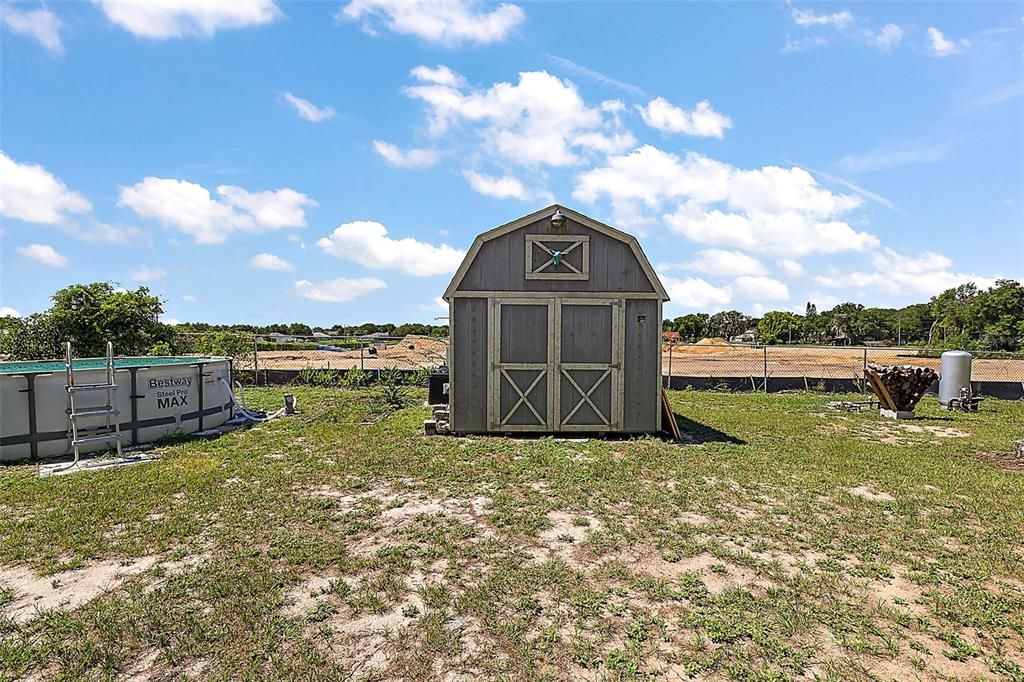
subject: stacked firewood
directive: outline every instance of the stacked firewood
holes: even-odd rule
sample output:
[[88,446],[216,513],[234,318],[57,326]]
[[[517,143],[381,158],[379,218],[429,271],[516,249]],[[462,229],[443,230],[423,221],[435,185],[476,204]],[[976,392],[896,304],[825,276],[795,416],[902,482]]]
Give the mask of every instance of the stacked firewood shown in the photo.
[[938,377],[937,373],[930,368],[910,365],[883,365],[869,364],[868,368],[876,374],[885,388],[896,410],[903,411],[912,411],[926,391]]

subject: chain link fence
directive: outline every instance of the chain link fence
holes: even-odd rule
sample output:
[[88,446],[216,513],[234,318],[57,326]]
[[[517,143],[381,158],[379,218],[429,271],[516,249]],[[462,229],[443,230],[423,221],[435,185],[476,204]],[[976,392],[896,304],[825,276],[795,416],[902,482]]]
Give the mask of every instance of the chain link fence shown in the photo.
[[341,383],[347,374],[351,383],[357,385],[369,382],[383,370],[396,370],[403,373],[420,373],[432,371],[447,364],[448,338],[411,335],[402,337],[375,335],[355,337],[331,336],[299,336],[283,334],[257,334],[224,332],[178,334],[172,346],[178,354],[221,355],[232,357],[236,378],[249,383],[263,384],[296,381],[304,383]]
[[[796,389],[847,390],[867,390],[864,383],[864,369],[870,364],[922,366],[938,370],[943,349],[877,347],[768,346],[725,343],[668,343],[663,345],[662,370],[665,385],[674,388],[714,388],[769,391]],[[972,379],[983,392],[1017,399],[1024,395],[1024,354],[1004,352],[976,352],[972,365]]]
[[[352,384],[371,382],[382,370],[397,370],[404,373],[430,372],[447,366],[449,343],[448,337],[370,335],[357,337],[211,332],[178,335],[173,345],[175,354],[226,355],[233,358],[236,377],[248,383],[344,383],[346,373]],[[856,347],[705,343],[664,343],[661,369],[666,387],[678,388],[773,391],[802,389],[834,391],[866,391],[864,369],[870,364],[904,364],[939,369],[942,349],[911,347]],[[996,352],[974,352],[972,379],[981,393],[1016,399],[1024,396],[1024,353]]]

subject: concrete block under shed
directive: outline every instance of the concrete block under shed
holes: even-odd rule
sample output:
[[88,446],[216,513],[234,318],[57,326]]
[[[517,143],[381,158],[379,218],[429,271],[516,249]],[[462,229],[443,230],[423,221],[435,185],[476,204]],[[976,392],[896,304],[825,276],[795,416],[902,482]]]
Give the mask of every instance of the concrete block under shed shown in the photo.
[[881,416],[888,418],[897,420],[912,419],[918,418],[914,411],[896,410],[892,410],[881,408],[879,412]]

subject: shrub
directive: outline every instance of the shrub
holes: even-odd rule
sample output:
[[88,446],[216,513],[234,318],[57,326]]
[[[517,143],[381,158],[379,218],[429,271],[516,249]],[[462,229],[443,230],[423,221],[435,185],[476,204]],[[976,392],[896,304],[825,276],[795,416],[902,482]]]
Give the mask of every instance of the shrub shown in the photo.
[[404,406],[407,396],[407,389],[402,383],[402,373],[395,367],[389,367],[384,369],[380,370],[377,386],[377,394],[379,399],[386,404],[396,408]]

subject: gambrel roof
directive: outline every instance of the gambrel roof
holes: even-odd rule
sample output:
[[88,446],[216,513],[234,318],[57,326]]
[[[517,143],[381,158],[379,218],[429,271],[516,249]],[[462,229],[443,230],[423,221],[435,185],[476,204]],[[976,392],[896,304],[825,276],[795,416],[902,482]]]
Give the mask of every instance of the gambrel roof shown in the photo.
[[552,215],[559,210],[569,219],[587,228],[603,234],[628,246],[639,263],[653,290],[663,302],[669,300],[667,293],[635,237],[564,206],[556,203],[540,210],[485,232],[476,237],[468,252],[443,295],[444,300],[448,301],[457,290],[483,245],[487,242],[527,226]]

